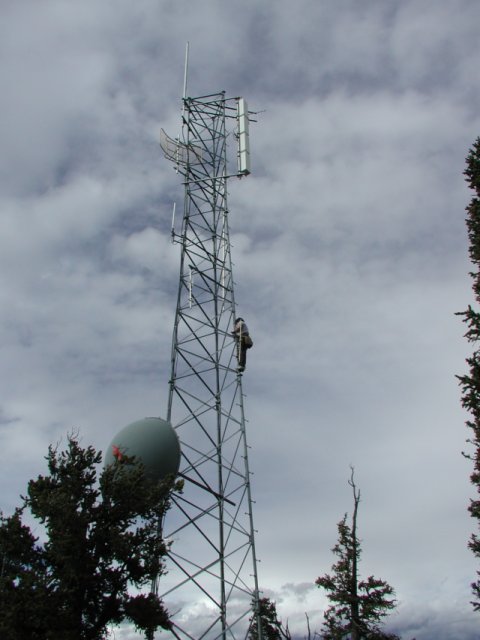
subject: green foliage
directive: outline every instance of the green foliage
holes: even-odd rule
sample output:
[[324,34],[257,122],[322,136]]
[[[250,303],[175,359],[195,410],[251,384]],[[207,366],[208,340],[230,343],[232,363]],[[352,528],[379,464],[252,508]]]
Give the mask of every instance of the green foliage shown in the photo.
[[[105,637],[107,626],[129,620],[140,630],[150,635],[157,627],[170,628],[168,614],[160,600],[154,595],[139,595],[138,590],[163,573],[162,557],[167,553],[164,543],[158,533],[158,524],[167,507],[167,486],[153,484],[145,478],[141,465],[126,457],[103,470],[98,478],[96,466],[101,462],[101,455],[91,447],[83,449],[74,437],[70,437],[65,452],[50,447],[47,456],[49,474],[30,481],[23,506],[10,517],[0,517],[0,557],[2,564],[0,583],[0,637],[12,640],[70,640],[97,640]],[[44,527],[45,540],[41,545],[21,519],[26,509]],[[131,587],[138,589],[135,595],[128,593]]]
[[[469,374],[458,377],[462,391],[462,405],[470,414],[471,418],[466,423],[471,430],[472,435],[468,442],[473,446],[473,454],[465,454],[468,458],[472,459],[474,467],[470,479],[477,492],[477,498],[471,500],[469,507],[470,514],[480,524],[480,350],[476,348],[471,357],[467,359]],[[466,222],[469,240],[469,253],[471,261],[475,268],[470,274],[473,280],[472,288],[476,302],[480,304],[480,138],[478,138],[469,153],[466,159],[467,166],[464,172],[468,185],[476,193],[466,209],[467,213]],[[459,313],[467,327],[465,336],[470,343],[477,344],[480,336],[480,314],[469,305],[466,311]],[[471,584],[474,597],[472,604],[475,610],[480,611],[480,578]],[[480,538],[478,534],[472,534],[468,545],[476,557],[480,559]],[[480,577],[478,570],[476,575]]]
[[0,637],[15,640],[23,638],[39,639],[44,637],[48,628],[54,625],[54,616],[48,616],[42,605],[43,601],[48,597],[49,589],[43,557],[41,550],[36,544],[36,540],[28,527],[21,523],[22,510],[18,509],[10,518],[0,517],[0,560],[1,564],[0,583]]
[[338,540],[331,552],[339,559],[332,566],[330,574],[326,574],[317,578],[316,584],[326,590],[328,599],[331,605],[324,613],[324,629],[321,637],[325,640],[344,640],[348,638],[355,640],[398,640],[397,636],[384,633],[379,626],[380,621],[395,607],[394,589],[387,583],[370,575],[366,580],[358,580],[358,566],[361,555],[361,547],[357,535],[357,513],[360,500],[360,494],[353,480],[353,469],[349,483],[353,490],[354,500],[354,509],[351,526],[347,522],[347,513],[338,524]]

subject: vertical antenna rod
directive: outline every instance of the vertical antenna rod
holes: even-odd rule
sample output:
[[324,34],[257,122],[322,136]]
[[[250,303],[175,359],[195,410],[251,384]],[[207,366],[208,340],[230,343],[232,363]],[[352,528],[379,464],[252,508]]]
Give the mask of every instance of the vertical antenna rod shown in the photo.
[[189,49],[189,43],[187,40],[186,45],[185,53],[184,74],[183,92],[182,109],[182,120],[184,115],[185,109],[185,102],[187,95],[187,83],[188,71]]

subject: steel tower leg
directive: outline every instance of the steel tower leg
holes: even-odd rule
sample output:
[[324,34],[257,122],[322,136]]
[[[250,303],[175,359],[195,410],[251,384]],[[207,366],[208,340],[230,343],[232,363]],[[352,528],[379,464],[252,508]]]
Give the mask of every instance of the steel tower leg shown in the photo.
[[164,538],[172,541],[166,575],[161,577],[158,590],[172,616],[176,638],[245,638],[249,631],[249,620],[253,612],[258,612],[258,585],[247,443],[241,375],[236,372],[237,364],[232,330],[235,317],[235,304],[228,222],[227,189],[227,141],[226,120],[235,117],[236,107],[221,94],[184,99],[183,122],[183,139],[166,155],[176,162],[178,170],[184,177],[184,209],[181,233],[173,237],[181,246],[180,276],[172,344],[170,385],[167,416],[179,435],[182,451],[181,474],[185,480],[183,493],[172,496],[172,506],[164,524]]

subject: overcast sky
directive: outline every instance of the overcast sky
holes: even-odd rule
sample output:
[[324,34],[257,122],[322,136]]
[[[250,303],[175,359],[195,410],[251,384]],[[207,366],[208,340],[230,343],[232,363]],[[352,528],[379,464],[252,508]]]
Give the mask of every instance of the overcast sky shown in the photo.
[[255,506],[260,585],[293,631],[304,637],[306,611],[313,629],[320,629],[325,599],[313,582],[332,565],[337,523],[352,506],[348,466],[354,464],[362,498],[358,523],[363,544],[362,576],[380,576],[396,588],[399,606],[386,627],[408,640],[472,640],[478,637],[478,615],[472,614],[470,586],[479,567],[466,545],[475,524],[468,516],[470,463],[461,456],[468,435],[455,374],[464,374],[469,351],[457,313],[472,303],[464,209],[471,196],[462,176],[469,147],[480,133],[479,37],[480,5],[477,0],[205,0],[199,3],[182,0],[2,0],[0,27],[0,442],[2,509],[10,514],[30,479],[45,470],[46,447],[78,429],[83,442],[104,450],[118,429],[143,416],[165,416],[170,347],[180,255],[169,237],[172,201],[183,202],[180,180],[158,146],[160,126],[173,136],[179,133],[185,42],[190,41],[189,96],[220,92],[247,98],[250,109],[261,112],[251,127],[252,176],[228,185],[237,306],[249,324],[255,342],[244,379]]

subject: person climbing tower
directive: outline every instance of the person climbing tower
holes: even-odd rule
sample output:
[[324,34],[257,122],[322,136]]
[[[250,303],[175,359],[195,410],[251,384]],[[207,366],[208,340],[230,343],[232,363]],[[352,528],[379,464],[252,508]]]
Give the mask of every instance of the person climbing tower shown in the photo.
[[246,364],[246,351],[254,345],[249,333],[248,327],[243,318],[239,317],[236,318],[233,331],[231,332],[234,336],[237,344],[237,357],[238,365],[237,372],[241,373],[245,370]]

